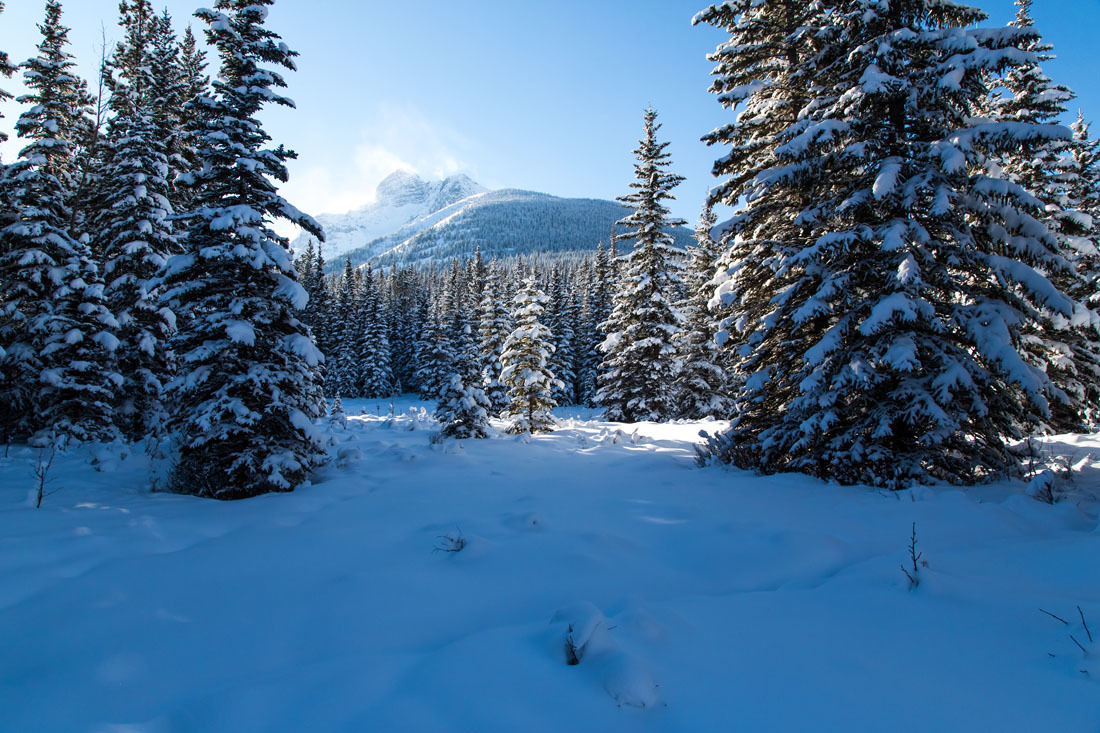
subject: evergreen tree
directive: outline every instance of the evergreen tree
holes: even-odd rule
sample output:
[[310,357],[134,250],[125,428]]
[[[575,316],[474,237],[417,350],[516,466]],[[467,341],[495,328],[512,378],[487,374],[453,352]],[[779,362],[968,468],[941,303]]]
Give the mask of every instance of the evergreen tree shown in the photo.
[[[200,98],[210,94],[210,79],[205,73],[206,65],[206,52],[199,47],[191,28],[187,26],[179,44],[178,65],[179,82],[178,97],[181,104],[178,113],[178,130],[177,149],[172,151],[179,156],[173,163],[178,168],[177,177],[189,171],[197,171],[200,166],[198,150],[207,131],[208,118],[213,108],[209,105],[200,102]],[[171,203],[177,212],[189,211],[198,193],[196,181],[189,186],[173,185]]]
[[286,239],[273,232],[268,222],[286,218],[323,241],[320,225],[279,197],[275,183],[287,181],[286,161],[294,155],[283,147],[266,148],[270,138],[256,118],[264,104],[294,105],[278,91],[287,85],[277,68],[294,69],[294,53],[263,23],[273,0],[217,0],[213,10],[201,9],[195,14],[207,23],[207,39],[222,61],[213,96],[193,100],[213,125],[199,147],[202,168],[185,175],[182,182],[197,187],[196,208],[189,213],[188,251],[168,263],[168,300],[182,322],[176,351],[183,371],[174,384],[176,398],[175,425],[180,439],[179,458],[173,477],[174,490],[227,500],[295,488],[324,457],[311,421],[325,413],[314,367],[324,358],[296,313],[306,306],[307,295],[297,280]]
[[330,335],[331,299],[324,272],[325,263],[319,247],[311,237],[307,243],[307,250],[295,261],[299,279],[309,298],[309,301],[301,316],[303,321],[309,326],[319,349],[326,355],[330,354],[332,340]]
[[466,301],[470,289],[457,260],[454,260],[445,290],[442,306],[442,316],[446,321],[448,348],[451,358],[448,373],[455,372],[468,376],[466,383],[471,386],[479,382],[480,373],[478,368],[477,347],[466,306]]
[[[1081,306],[1072,318],[1062,318],[1049,314],[1041,320],[1035,320],[1024,328],[1020,348],[1025,357],[1048,374],[1065,396],[1052,402],[1050,417],[1045,421],[1056,433],[1081,431],[1084,406],[1090,392],[1096,395],[1098,383],[1094,375],[1100,373],[1100,362],[1087,346],[1087,333],[1096,317]],[[1059,251],[1071,263],[1079,258],[1074,243],[1084,232],[1076,212],[1071,209],[1068,189],[1072,182],[1071,157],[1067,153],[1072,145],[1072,140],[1048,137],[1026,142],[1017,148],[992,156],[1002,169],[1002,174],[1034,195],[1042,206],[1037,217],[1048,227],[1058,243]],[[1033,56],[1019,65],[1008,68],[1001,83],[1008,95],[995,99],[991,106],[994,119],[1034,125],[1055,123],[1066,111],[1066,103],[1075,97],[1067,87],[1053,83],[1043,71],[1041,63],[1053,59],[1052,47],[1036,34],[1019,47]],[[1069,268],[1048,271],[1047,275],[1063,292],[1070,293],[1077,289],[1078,276]],[[1018,11],[1011,26],[1035,32],[1031,14],[1032,0],[1016,0]]]
[[[17,67],[11,63],[7,52],[0,50],[0,77],[5,78],[10,78],[16,72]],[[0,87],[0,103],[6,102],[13,96],[9,93]],[[5,142],[8,138],[7,134],[0,128],[0,143]],[[0,15],[2,15],[4,10],[4,4],[0,1]],[[0,120],[4,117],[0,114]],[[0,167],[1,172],[3,167]]]
[[467,385],[462,374],[455,372],[449,375],[435,415],[442,425],[441,435],[445,438],[470,439],[483,439],[489,437],[488,413],[491,406],[485,393],[478,385]]
[[362,396],[370,398],[387,397],[393,395],[395,386],[391,364],[391,352],[388,333],[389,325],[379,286],[369,264],[363,286],[365,306],[361,315],[363,319],[359,374],[360,374]]
[[[996,153],[1051,137],[1051,127],[973,119],[970,114],[974,101],[985,94],[985,75],[1022,62],[1020,47],[1038,36],[1031,29],[966,30],[986,15],[966,5],[935,0],[855,0],[834,4],[757,3],[744,0],[706,11],[696,19],[727,29],[731,37],[714,56],[717,91],[724,106],[740,108],[736,120],[707,139],[731,146],[714,171],[727,177],[711,196],[711,204],[747,202],[723,234],[727,280],[718,287],[740,387],[733,428],[710,446],[720,459],[768,473],[794,470],[840,481],[895,487],[926,479],[970,483],[1016,467],[1004,440],[1050,413],[1049,402],[1058,391],[1043,372],[1023,360],[1016,348],[1023,326],[1051,311],[1069,318],[1073,304],[1041,274],[1065,267],[1033,197],[1016,184],[989,176],[986,152]],[[774,30],[775,45],[761,44],[761,27]],[[791,33],[788,18],[797,17],[799,31]]]
[[475,306],[481,302],[484,287],[487,275],[487,270],[482,255],[480,243],[475,248],[475,252],[473,260],[469,263],[469,271],[467,279],[469,290],[467,301]]
[[554,349],[551,331],[539,321],[549,299],[538,287],[536,279],[533,273],[525,280],[524,288],[515,298],[513,316],[516,326],[505,342],[501,359],[502,365],[501,382],[508,387],[509,405],[502,417],[515,419],[507,431],[514,433],[532,433],[550,431],[555,427],[551,412],[556,405],[552,396],[555,389],[560,389],[561,383],[549,369],[549,362]]
[[479,333],[479,357],[481,373],[481,382],[489,402],[489,412],[493,415],[500,415],[508,406],[507,388],[499,379],[503,368],[501,361],[505,342],[512,329],[510,315],[502,289],[502,275],[494,263],[490,268],[483,290],[480,312]]
[[180,46],[173,30],[171,17],[166,8],[161,15],[153,19],[149,35],[148,79],[151,118],[155,131],[155,137],[163,147],[168,168],[165,177],[170,186],[169,199],[174,203],[183,203],[174,182],[177,177],[191,168],[185,154],[193,156],[193,150],[189,149],[186,140],[188,134],[184,127],[184,103],[188,100],[184,97],[188,92],[180,61]]
[[1089,219],[1082,223],[1094,241],[1100,238],[1100,139],[1092,138],[1090,134],[1090,124],[1084,120],[1083,114],[1079,111],[1077,118],[1071,126],[1073,133],[1073,145],[1071,149],[1073,160],[1072,167],[1075,173],[1070,193],[1072,207]]
[[601,241],[597,246],[590,272],[590,280],[585,292],[583,342],[583,347],[580,351],[581,366],[578,371],[580,401],[591,408],[597,406],[596,397],[598,390],[599,376],[602,372],[602,360],[599,347],[605,337],[600,331],[600,325],[610,317],[612,293],[616,290],[613,265],[611,259],[613,255],[607,253]]
[[360,317],[360,296],[362,288],[358,271],[352,267],[350,259],[345,259],[345,264],[337,295],[333,321],[330,326],[335,338],[333,351],[334,363],[331,375],[332,383],[330,388],[333,393],[348,397],[361,397],[359,351],[361,338],[362,324]]
[[[108,58],[108,48],[104,45],[100,61],[96,95],[89,94],[87,84],[82,78],[78,82],[83,99],[82,113],[74,117],[72,139],[72,193],[69,200],[70,215],[69,232],[76,240],[87,241],[93,233],[91,221],[96,211],[104,206],[101,194],[106,154],[103,133],[109,114],[110,91],[113,84]],[[93,250],[91,254],[96,261],[102,260],[102,253]]]
[[[1080,111],[1072,126],[1073,140],[1069,153],[1067,205],[1073,224],[1075,236],[1069,237],[1068,241],[1078,276],[1072,280],[1070,294],[1077,301],[1094,312],[1100,308],[1100,140],[1090,138],[1089,127]],[[1100,328],[1094,323],[1082,330],[1080,348],[1086,350],[1090,358],[1080,360],[1088,371],[1084,404],[1084,413],[1087,424],[1094,426],[1100,421],[1100,372],[1097,367],[1100,362]]]
[[68,29],[61,24],[61,7],[57,0],[48,0],[37,55],[22,64],[29,93],[18,100],[27,106],[15,125],[19,136],[28,141],[16,161],[5,171],[0,199],[11,203],[17,218],[0,231],[0,421],[0,437],[6,441],[24,439],[34,433],[81,440],[111,439],[115,434],[109,411],[117,379],[107,366],[118,340],[111,331],[117,324],[103,305],[103,286],[86,245],[71,237],[74,139],[79,135],[87,100],[85,84],[76,76],[71,55],[66,51]]
[[418,345],[416,378],[419,386],[419,396],[424,400],[437,401],[441,398],[448,384],[454,360],[450,350],[450,341],[446,326],[437,315],[428,315],[425,319]]
[[719,248],[712,235],[717,218],[712,209],[705,208],[696,230],[697,245],[692,248],[688,279],[688,296],[679,307],[685,318],[685,326],[676,343],[678,357],[681,365],[677,385],[677,400],[680,418],[699,419],[710,416],[725,420],[732,416],[732,400],[729,393],[725,370],[718,363],[718,351],[715,336],[719,329],[709,306],[716,263],[720,254]]
[[634,192],[618,199],[634,211],[619,222],[629,230],[619,238],[636,240],[634,249],[626,259],[610,317],[600,326],[606,337],[600,348],[605,354],[597,402],[605,406],[607,419],[628,422],[671,419],[677,412],[674,389],[677,367],[673,342],[680,329],[681,317],[673,302],[679,280],[669,227],[683,225],[684,221],[671,218],[663,202],[673,198],[671,191],[683,178],[666,170],[671,161],[665,149],[669,143],[657,143],[657,113],[650,107],[644,114],[645,135],[636,149]]
[[[0,197],[0,229],[2,229],[15,221],[15,213],[9,202]],[[0,78],[10,78],[18,68],[11,64],[7,53],[0,49]],[[0,105],[12,98],[11,94],[0,87]],[[6,166],[0,157],[0,180],[2,182]],[[9,139],[4,130],[0,128],[0,144]],[[0,15],[3,15],[4,4],[0,1]],[[0,185],[0,195],[5,190]],[[0,351],[0,360],[4,355]],[[0,113],[0,121],[4,114]]]
[[554,392],[554,400],[559,405],[575,404],[576,381],[574,344],[576,312],[563,268],[560,264],[552,267],[549,277],[550,300],[547,315],[547,325],[554,337],[555,350],[551,358],[550,369],[563,385]]
[[390,338],[394,378],[402,391],[415,391],[418,387],[416,375],[418,335],[423,327],[422,310],[419,305],[423,298],[414,270],[407,269],[393,270],[390,277],[391,287],[392,312]]
[[120,7],[124,41],[120,43],[110,63],[116,73],[110,103],[114,115],[107,128],[104,144],[105,156],[99,195],[102,205],[92,220],[94,250],[103,253],[107,304],[119,324],[116,367],[123,381],[115,411],[115,422],[131,440],[159,431],[166,417],[162,400],[163,386],[170,375],[168,341],[176,321],[171,311],[159,305],[156,284],[167,258],[179,251],[169,218],[172,212],[168,200],[168,165],[161,131],[154,121],[157,96],[152,69],[153,40],[159,23],[148,0],[124,0]]

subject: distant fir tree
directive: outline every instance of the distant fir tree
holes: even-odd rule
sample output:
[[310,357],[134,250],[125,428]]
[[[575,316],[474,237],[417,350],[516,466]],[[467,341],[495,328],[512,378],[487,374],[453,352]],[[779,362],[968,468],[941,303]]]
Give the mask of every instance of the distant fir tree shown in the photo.
[[124,0],[119,7],[124,37],[109,63],[114,75],[110,104],[113,114],[103,140],[104,159],[98,194],[101,205],[92,215],[93,250],[103,254],[106,302],[119,325],[116,367],[123,380],[115,408],[115,422],[127,437],[134,441],[159,432],[167,417],[162,397],[171,369],[168,341],[176,325],[173,313],[159,303],[157,283],[168,257],[180,251],[170,220],[172,212],[168,197],[168,165],[163,135],[155,121],[158,95],[153,74],[153,41],[159,24],[149,0]]
[[599,347],[605,337],[600,330],[600,325],[610,317],[612,293],[617,289],[612,254],[605,250],[601,241],[594,256],[588,284],[585,290],[583,342],[579,352],[578,385],[579,401],[590,407],[597,407],[598,377],[601,372],[602,356]]
[[972,119],[972,104],[985,93],[985,76],[1026,59],[1019,48],[1037,37],[1032,29],[966,29],[986,15],[966,5],[935,0],[859,1],[836,4],[737,1],[710,8],[695,18],[731,33],[715,54],[715,90],[724,106],[739,108],[736,120],[706,138],[730,148],[714,168],[723,179],[710,204],[747,202],[722,235],[727,280],[718,287],[737,373],[742,380],[733,427],[710,445],[712,456],[764,472],[797,471],[842,482],[901,488],[917,480],[970,484],[1017,468],[1005,441],[1046,417],[1058,390],[1041,370],[1024,361],[1016,348],[1023,327],[1050,311],[1069,317],[1074,305],[1041,274],[1064,268],[1056,240],[1036,218],[1042,214],[1033,197],[1016,184],[987,175],[986,150],[994,154],[1051,137],[1050,127]]
[[361,285],[359,272],[351,264],[350,259],[346,259],[336,298],[333,319],[330,323],[330,328],[334,336],[332,369],[330,375],[331,382],[330,391],[345,397],[361,397],[360,358],[361,337],[363,325],[360,316]]
[[726,370],[720,365],[715,337],[719,329],[709,304],[713,290],[713,280],[721,249],[711,234],[718,219],[712,209],[705,208],[696,229],[697,244],[689,249],[691,259],[688,272],[688,295],[679,307],[685,318],[685,325],[676,342],[677,355],[680,362],[680,370],[676,385],[677,404],[680,418],[699,419],[710,416],[720,419],[732,418],[733,401],[730,396]]
[[508,398],[507,389],[500,379],[503,368],[501,361],[505,343],[512,329],[511,315],[502,288],[502,276],[496,264],[490,266],[483,290],[480,309],[479,332],[479,362],[481,374],[481,383],[489,402],[490,415],[498,416],[508,407]]
[[461,373],[470,377],[466,383],[471,386],[477,383],[479,375],[477,353],[477,346],[466,304],[469,288],[463,272],[457,260],[453,260],[451,269],[444,292],[441,316],[446,322],[446,334],[451,361],[446,376],[450,373]]
[[390,338],[392,358],[392,365],[395,381],[402,391],[415,391],[419,385],[416,377],[418,337],[423,326],[420,304],[425,298],[417,282],[416,273],[411,269],[393,269],[390,276],[391,286],[392,315],[390,323]]
[[481,385],[481,374],[477,345],[466,307],[466,301],[475,295],[477,287],[472,284],[478,276],[474,266],[462,271],[456,259],[452,264],[443,304],[443,316],[447,318],[446,328],[451,362],[444,374],[436,417],[443,423],[442,435],[446,437],[467,438],[488,438],[488,415],[491,405]]
[[548,310],[548,325],[554,337],[555,350],[551,358],[550,369],[563,385],[554,391],[554,400],[559,405],[570,405],[576,403],[575,326],[577,317],[576,308],[563,268],[559,265],[552,269],[550,275],[550,306]]
[[419,388],[419,396],[426,401],[436,401],[440,400],[447,385],[449,376],[453,371],[454,358],[450,350],[451,343],[447,327],[437,315],[428,315],[423,322],[423,326],[417,349],[417,370],[416,377]]
[[326,355],[326,361],[318,364],[318,380],[329,389],[331,367],[335,360],[330,356],[334,353],[332,329],[332,298],[324,272],[325,264],[319,247],[313,238],[309,238],[306,250],[296,260],[299,281],[305,289],[309,299],[306,307],[301,314],[301,319],[310,329],[319,350]]
[[0,440],[22,440],[32,436],[85,440],[111,439],[117,434],[111,420],[111,404],[118,377],[107,366],[118,340],[112,332],[117,325],[103,304],[103,284],[86,245],[71,237],[74,155],[73,140],[80,135],[88,98],[84,82],[76,74],[71,55],[66,51],[68,29],[61,24],[61,5],[55,0],[48,0],[37,55],[22,64],[28,94],[18,100],[27,107],[16,123],[17,134],[28,141],[13,164],[6,169],[0,190],[0,199],[11,205],[16,218],[0,231],[0,399]]
[[668,228],[685,224],[683,220],[671,218],[664,202],[674,198],[670,191],[684,179],[668,171],[670,156],[665,150],[669,143],[657,141],[656,110],[649,108],[644,113],[644,136],[636,149],[634,192],[618,199],[634,211],[618,223],[628,229],[617,238],[635,241],[633,250],[624,260],[611,315],[600,327],[606,337],[600,347],[605,355],[596,402],[605,406],[607,419],[617,421],[668,420],[676,415],[674,384],[677,370],[674,341],[681,327],[682,318],[674,304],[679,278],[677,257]]
[[487,268],[484,262],[480,244],[476,245],[473,260],[469,262],[469,271],[467,277],[469,291],[467,301],[475,307],[480,304],[487,275]]
[[389,321],[379,284],[369,264],[363,281],[364,307],[361,313],[362,322],[361,343],[359,351],[360,364],[359,369],[362,396],[369,398],[389,397],[393,395],[395,387],[391,361],[391,351],[389,339]]
[[554,423],[551,411],[556,405],[552,396],[555,389],[560,389],[561,383],[548,368],[554,348],[552,333],[539,321],[550,298],[538,287],[534,274],[526,278],[523,289],[515,298],[513,316],[516,326],[505,342],[501,360],[503,367],[500,381],[508,387],[509,405],[502,417],[514,419],[507,432],[516,433],[534,433],[554,430]]
[[298,282],[286,239],[276,234],[267,222],[285,218],[323,241],[320,225],[279,197],[275,183],[287,181],[286,161],[294,155],[283,147],[266,148],[270,138],[256,118],[265,103],[294,106],[279,90],[287,86],[277,67],[294,70],[294,53],[262,24],[273,0],[217,0],[213,10],[201,9],[195,14],[207,23],[206,37],[222,61],[212,97],[199,97],[194,103],[212,123],[198,150],[202,166],[183,178],[198,191],[194,209],[189,214],[188,251],[169,262],[166,296],[182,322],[176,352],[181,362],[181,377],[175,381],[175,426],[179,439],[179,457],[172,479],[173,490],[222,499],[236,499],[271,491],[289,491],[302,484],[324,455],[311,421],[324,413],[323,399],[314,368],[324,359],[297,313],[307,305],[307,294]]

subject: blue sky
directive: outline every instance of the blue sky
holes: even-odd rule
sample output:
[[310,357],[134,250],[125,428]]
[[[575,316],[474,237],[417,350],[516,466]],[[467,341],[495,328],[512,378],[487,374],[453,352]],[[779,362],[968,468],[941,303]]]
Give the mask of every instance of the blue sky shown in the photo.
[[[291,202],[312,214],[344,211],[369,202],[379,179],[398,167],[411,167],[427,177],[462,171],[489,187],[520,187],[559,195],[612,198],[625,192],[632,175],[631,151],[641,131],[641,112],[650,103],[658,110],[676,171],[688,179],[678,190],[675,213],[693,223],[711,179],[710,168],[719,151],[699,143],[700,136],[729,118],[707,90],[711,65],[704,57],[724,36],[710,27],[691,27],[691,17],[706,4],[697,0],[563,0],[549,3],[518,3],[494,0],[460,3],[426,0],[413,4],[335,0],[280,0],[272,9],[268,25],[301,54],[298,73],[291,74],[289,93],[299,108],[267,113],[269,133],[300,153],[283,192]],[[1087,118],[1100,120],[1100,75],[1096,36],[1100,26],[1100,0],[1035,0],[1036,24],[1061,57],[1045,66],[1051,77],[1074,88]],[[73,46],[85,76],[93,75],[104,29],[109,43],[118,38],[116,0],[69,0],[63,4]],[[20,61],[32,53],[43,8],[41,0],[9,0],[0,21],[0,47]],[[990,23],[1004,24],[1014,16],[1013,0],[971,0],[991,14]],[[197,7],[196,0],[161,0],[182,27]],[[19,111],[10,103],[0,124],[9,129]],[[18,147],[11,141],[1,152],[10,161]],[[4,88],[18,92],[18,83],[5,80]]]

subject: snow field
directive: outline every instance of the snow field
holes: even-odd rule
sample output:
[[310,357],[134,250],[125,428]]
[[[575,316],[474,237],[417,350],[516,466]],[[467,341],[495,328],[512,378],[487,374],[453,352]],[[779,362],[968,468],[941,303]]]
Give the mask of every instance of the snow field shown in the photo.
[[[1073,501],[1049,506],[1028,498],[1021,482],[969,489],[925,488],[891,494],[831,485],[792,475],[761,477],[735,470],[694,468],[692,444],[719,423],[615,424],[595,420],[593,411],[561,409],[554,434],[431,444],[430,406],[403,398],[393,408],[378,400],[346,400],[347,428],[333,430],[333,461],[309,488],[229,504],[147,491],[149,467],[143,454],[98,456],[109,472],[95,472],[80,452],[57,457],[42,510],[29,502],[37,451],[13,446],[0,465],[0,729],[16,731],[242,731],[251,730],[534,731],[925,730],[1094,731],[1100,722],[1100,643],[1089,643],[1077,614],[1078,604],[1100,642],[1100,542],[1095,505],[1084,500],[1100,486],[1099,439],[1076,436],[1050,442],[1051,448],[1084,464]],[[901,570],[914,521],[924,561],[913,591]]]

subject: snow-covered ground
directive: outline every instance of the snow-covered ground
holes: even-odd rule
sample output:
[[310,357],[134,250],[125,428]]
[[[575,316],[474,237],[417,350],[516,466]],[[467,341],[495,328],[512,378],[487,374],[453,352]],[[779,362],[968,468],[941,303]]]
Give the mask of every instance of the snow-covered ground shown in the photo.
[[[1100,729],[1100,542],[1095,505],[1083,502],[1100,484],[1100,440],[1078,437],[1050,443],[1082,465],[1073,500],[1050,506],[1027,498],[1019,482],[970,490],[925,488],[892,494],[826,484],[798,476],[759,477],[735,470],[694,468],[692,444],[716,423],[612,425],[573,410],[553,435],[431,444],[432,422],[408,412],[420,405],[404,399],[391,420],[381,401],[348,401],[348,428],[336,433],[335,460],[312,487],[230,504],[147,491],[146,459],[139,454],[97,473],[80,453],[57,458],[42,509],[29,502],[37,453],[16,446],[0,465],[0,731],[761,731],[1092,731]],[[923,558],[919,587],[911,591],[902,569],[914,521]],[[1080,606],[1096,642],[1090,642],[1076,607]]]

